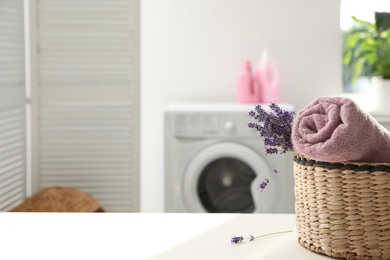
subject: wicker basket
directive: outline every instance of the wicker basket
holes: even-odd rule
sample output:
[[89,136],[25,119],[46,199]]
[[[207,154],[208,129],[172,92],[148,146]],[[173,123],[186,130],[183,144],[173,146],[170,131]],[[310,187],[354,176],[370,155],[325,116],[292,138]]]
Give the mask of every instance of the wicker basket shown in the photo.
[[298,240],[301,245],[312,251],[336,258],[351,259],[390,259],[390,164],[344,163],[330,163],[311,160],[297,154],[294,158],[295,202],[295,208],[298,236]]
[[15,212],[104,212],[104,209],[100,205],[99,201],[94,198],[89,194],[77,189],[69,187],[47,187],[36,193],[27,199],[22,203],[15,208],[10,211]]

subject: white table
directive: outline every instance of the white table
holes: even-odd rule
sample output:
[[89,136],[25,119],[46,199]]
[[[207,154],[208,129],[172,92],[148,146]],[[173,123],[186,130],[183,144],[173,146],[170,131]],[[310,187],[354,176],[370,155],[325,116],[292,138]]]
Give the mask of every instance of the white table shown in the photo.
[[[2,213],[0,217],[0,241],[3,255],[8,259],[51,259],[156,259],[241,259],[332,259],[307,250],[299,245],[297,241],[295,218],[294,214],[189,214],[153,213],[45,213]],[[258,239],[240,244],[230,244],[231,236],[254,236],[286,230],[293,230],[292,232]]]

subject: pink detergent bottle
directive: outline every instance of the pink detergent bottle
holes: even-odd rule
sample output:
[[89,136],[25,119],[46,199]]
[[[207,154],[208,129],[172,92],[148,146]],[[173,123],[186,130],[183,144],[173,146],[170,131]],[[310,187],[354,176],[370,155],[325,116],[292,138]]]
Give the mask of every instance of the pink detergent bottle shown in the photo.
[[237,87],[237,101],[240,103],[253,103],[257,102],[257,96],[255,90],[255,84],[253,75],[250,61],[249,60],[245,60],[241,73],[238,80]]
[[275,102],[279,102],[279,92],[280,90],[278,73],[275,62],[274,62],[271,57],[269,49],[264,49],[263,53],[258,65],[255,76],[255,80],[257,85],[257,98],[259,102],[266,103]]

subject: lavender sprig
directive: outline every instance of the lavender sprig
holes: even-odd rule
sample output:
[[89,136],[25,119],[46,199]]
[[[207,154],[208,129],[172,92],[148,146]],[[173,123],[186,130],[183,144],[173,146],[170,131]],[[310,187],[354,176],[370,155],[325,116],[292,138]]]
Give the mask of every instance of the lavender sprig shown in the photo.
[[292,122],[295,116],[294,112],[284,110],[274,103],[271,102],[269,106],[271,110],[270,112],[265,111],[260,105],[256,105],[255,109],[249,112],[249,116],[253,118],[258,122],[254,123],[248,123],[248,127],[252,128],[257,130],[262,138],[263,138],[266,154],[282,154],[293,150],[293,147],[291,139],[292,126]]
[[233,236],[231,239],[231,243],[233,243],[237,244],[243,242],[245,240],[253,241],[255,239],[268,236],[279,234],[285,233],[292,232],[292,230],[287,230],[289,231],[284,231],[271,233],[255,237],[251,235],[250,236],[249,238],[246,238],[242,236]]
[[[271,102],[269,106],[271,110],[270,112],[265,111],[260,105],[256,105],[254,110],[249,112],[249,116],[253,118],[258,122],[254,123],[248,123],[248,127],[252,128],[257,130],[263,139],[265,151],[266,154],[282,154],[293,150],[293,147],[291,137],[293,120],[295,116],[294,112],[284,110],[274,103]],[[261,183],[260,183],[257,189],[263,191],[267,186],[269,182],[267,178]],[[272,171],[277,174],[277,168]],[[286,162],[284,161],[282,164]]]

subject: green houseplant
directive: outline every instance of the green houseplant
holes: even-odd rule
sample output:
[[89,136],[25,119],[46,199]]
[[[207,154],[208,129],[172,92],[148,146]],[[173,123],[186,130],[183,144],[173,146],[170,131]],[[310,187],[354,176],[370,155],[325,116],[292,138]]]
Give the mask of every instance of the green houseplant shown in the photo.
[[343,55],[344,77],[344,83],[349,82],[354,83],[359,77],[364,76],[371,77],[371,91],[375,105],[374,110],[390,110],[390,105],[388,101],[390,97],[390,13],[384,12],[375,12],[375,22],[373,23],[357,19],[356,17],[352,17],[355,23],[353,27],[348,31],[344,33],[344,51]]
[[375,12],[375,23],[360,20],[353,16],[352,18],[356,24],[348,31],[344,34],[344,54],[343,65],[350,69],[350,78],[353,82],[360,76],[364,75],[371,76],[380,76],[386,79],[390,79],[390,13],[384,12]]

